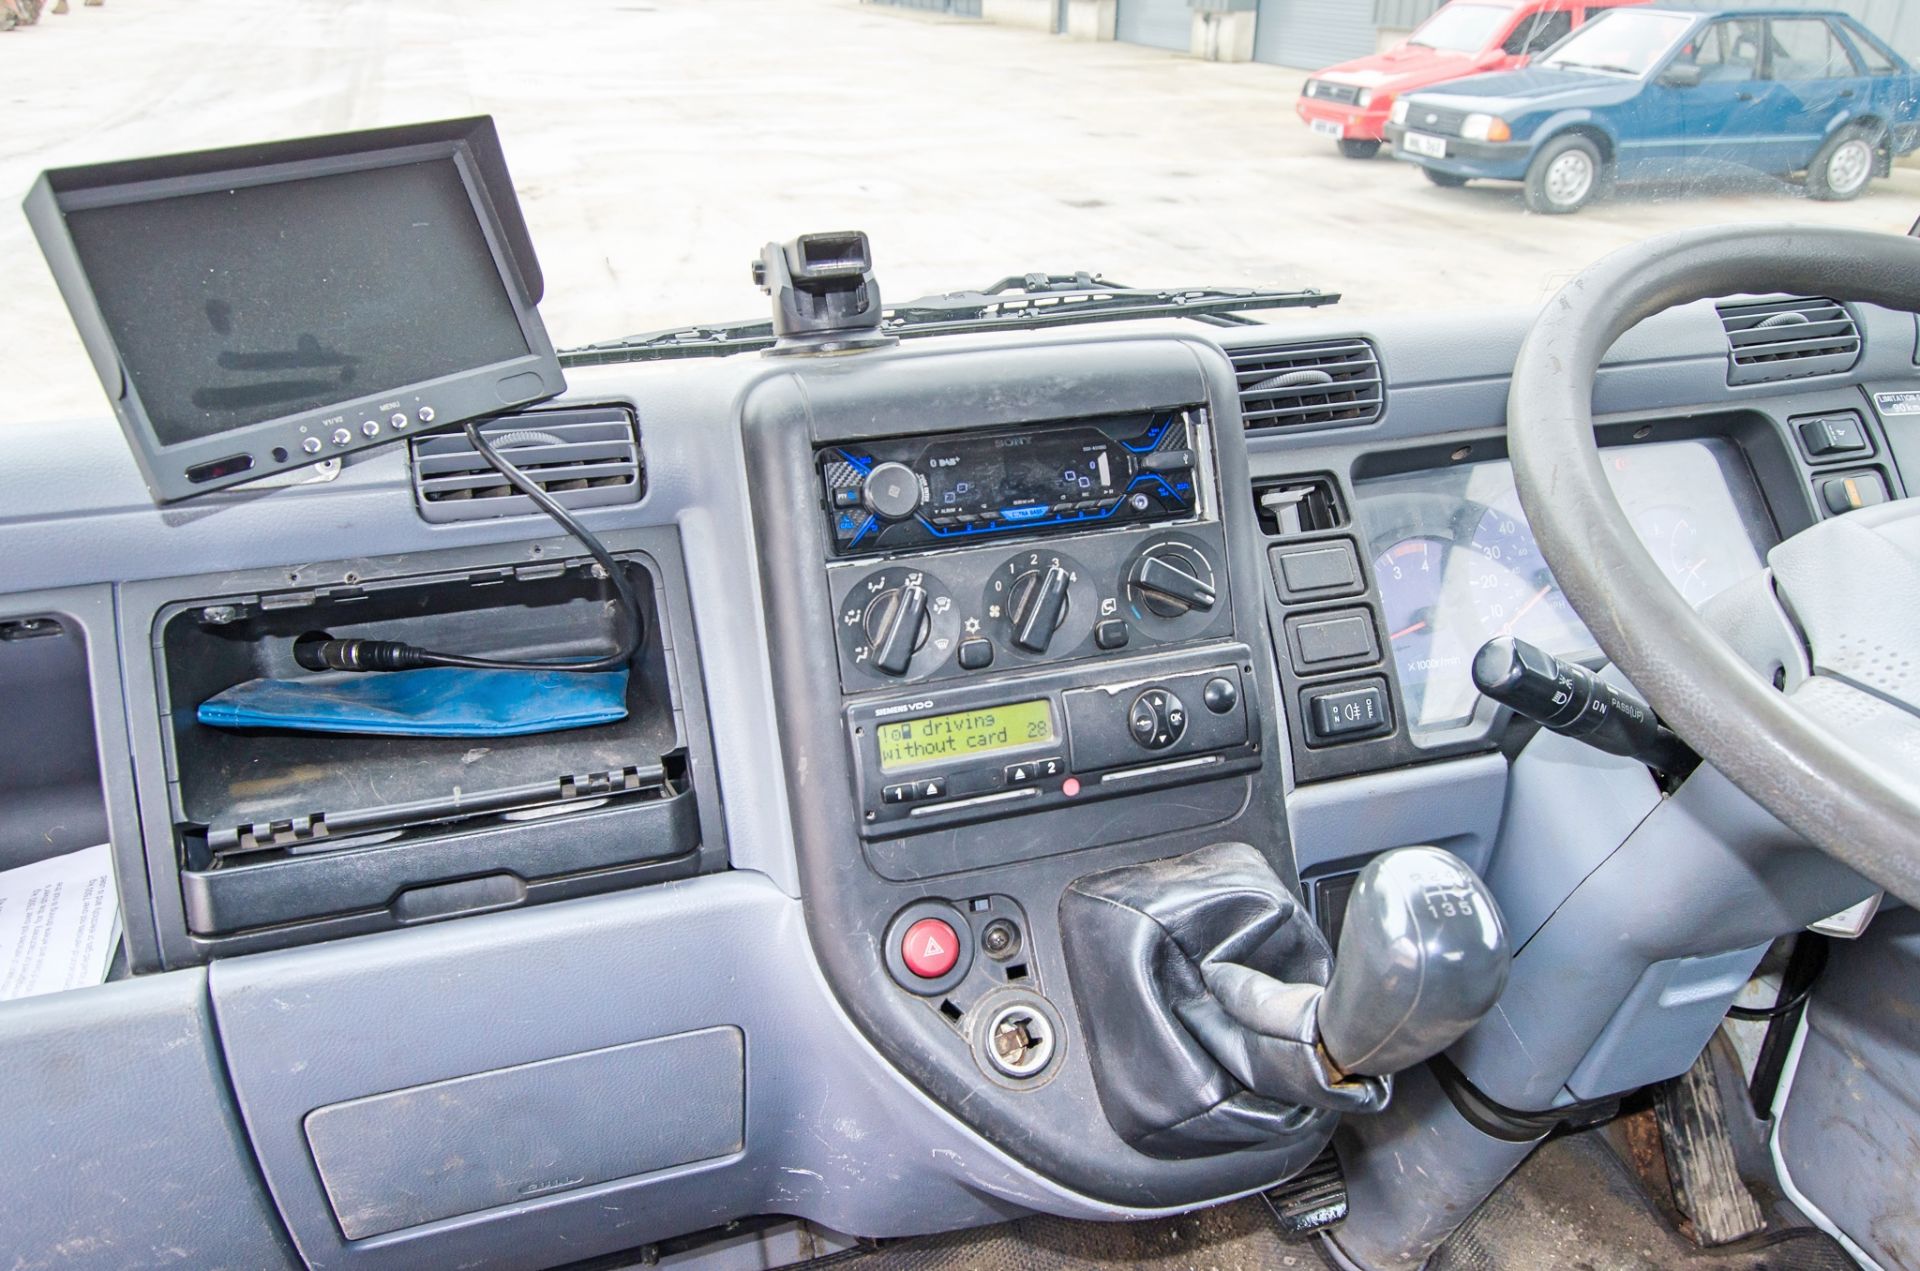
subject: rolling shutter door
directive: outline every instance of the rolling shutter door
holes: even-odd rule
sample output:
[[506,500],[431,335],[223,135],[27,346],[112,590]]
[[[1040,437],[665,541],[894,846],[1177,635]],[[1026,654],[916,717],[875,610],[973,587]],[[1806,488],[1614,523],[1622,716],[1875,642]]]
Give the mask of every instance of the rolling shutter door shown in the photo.
[[1119,40],[1182,52],[1190,50],[1192,11],[1187,0],[1119,0],[1116,17],[1116,35]]
[[1253,56],[1255,60],[1310,70],[1374,53],[1377,36],[1373,0],[1259,0]]

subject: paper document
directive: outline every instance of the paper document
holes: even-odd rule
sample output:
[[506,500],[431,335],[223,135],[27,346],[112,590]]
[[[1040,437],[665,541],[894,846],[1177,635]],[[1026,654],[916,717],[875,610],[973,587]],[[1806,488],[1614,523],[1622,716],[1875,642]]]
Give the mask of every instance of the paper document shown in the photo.
[[99,845],[0,873],[0,1001],[97,984],[106,979],[121,932],[119,906],[109,846]]

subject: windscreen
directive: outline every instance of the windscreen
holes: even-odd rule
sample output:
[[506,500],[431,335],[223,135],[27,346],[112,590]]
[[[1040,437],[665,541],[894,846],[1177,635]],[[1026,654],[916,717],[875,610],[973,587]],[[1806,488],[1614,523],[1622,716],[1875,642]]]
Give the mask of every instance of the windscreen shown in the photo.
[[1495,36],[1503,31],[1513,15],[1513,8],[1505,5],[1489,5],[1455,2],[1445,6],[1415,32],[1408,42],[1442,51],[1468,53],[1477,52],[1487,46]]
[[455,162],[442,159],[74,211],[67,222],[96,296],[161,445],[174,445],[528,355],[529,346]]
[[1599,16],[1544,58],[1542,64],[1565,70],[1582,70],[1637,76],[1648,71],[1692,24],[1693,18],[1684,14],[1644,13],[1617,11]]

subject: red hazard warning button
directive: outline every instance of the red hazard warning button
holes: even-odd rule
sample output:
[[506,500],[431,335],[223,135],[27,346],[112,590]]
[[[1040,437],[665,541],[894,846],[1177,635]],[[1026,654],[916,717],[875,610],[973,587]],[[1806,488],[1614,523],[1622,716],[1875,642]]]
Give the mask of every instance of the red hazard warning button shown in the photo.
[[952,926],[937,918],[924,918],[909,926],[902,939],[902,958],[907,968],[918,977],[931,980],[947,975],[955,966],[959,957],[959,940]]

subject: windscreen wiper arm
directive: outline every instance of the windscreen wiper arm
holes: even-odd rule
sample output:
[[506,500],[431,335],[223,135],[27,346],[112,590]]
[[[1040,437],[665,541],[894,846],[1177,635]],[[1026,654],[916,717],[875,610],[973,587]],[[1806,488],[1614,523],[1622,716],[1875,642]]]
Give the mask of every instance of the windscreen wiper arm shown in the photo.
[[[1284,290],[1202,287],[1157,290],[1130,288],[1087,273],[1064,275],[1033,274],[1005,278],[984,289],[925,297],[883,309],[880,333],[905,338],[1006,329],[1032,329],[1085,322],[1187,317],[1219,325],[1236,325],[1252,321],[1242,316],[1247,311],[1337,304],[1340,295],[1312,289]],[[771,348],[776,340],[770,320],[755,320],[667,329],[563,351],[560,356],[564,366],[720,356]]]

